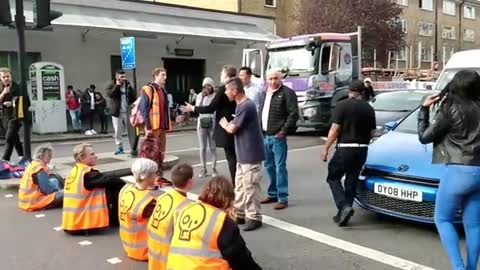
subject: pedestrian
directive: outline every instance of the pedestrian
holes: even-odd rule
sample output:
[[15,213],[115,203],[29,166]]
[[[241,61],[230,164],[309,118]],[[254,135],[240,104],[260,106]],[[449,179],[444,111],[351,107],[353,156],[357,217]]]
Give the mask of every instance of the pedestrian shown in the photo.
[[101,129],[100,133],[103,134],[107,134],[108,132],[108,125],[106,113],[106,101],[103,96],[100,92],[96,92],[95,95],[95,115],[99,118],[101,125]]
[[[226,96],[237,103],[235,114],[235,118],[229,122],[225,118],[221,118],[220,125],[229,133],[235,134],[235,149],[237,157],[237,165],[235,181],[235,193],[234,210],[237,224],[247,224],[243,231],[249,231],[254,230],[262,226],[262,217],[260,204],[262,171],[261,164],[265,157],[263,137],[255,103],[247,97],[241,80],[238,78],[232,78],[226,82]],[[247,223],[245,217],[248,219]]]
[[170,120],[167,95],[165,87],[167,76],[166,69],[158,67],[152,71],[153,81],[147,85],[142,87],[141,98],[139,107],[145,122],[145,138],[140,147],[139,157],[144,157],[154,160],[158,165],[158,184],[171,185],[171,182],[167,180],[163,177],[163,161],[165,156],[166,146],[166,133],[170,128]]
[[260,122],[264,135],[264,140],[266,159],[264,163],[270,182],[267,193],[267,198],[262,200],[262,204],[275,203],[274,209],[279,210],[284,209],[288,207],[288,174],[286,166],[288,149],[287,140],[287,135],[296,132],[296,123],[298,119],[298,103],[296,93],[281,82],[282,76],[280,72],[276,70],[269,70],[267,73],[267,90],[262,93],[260,110],[261,114]]
[[[236,76],[236,68],[230,65],[222,67],[221,80],[222,85],[217,90],[215,96],[208,106],[193,106],[189,103],[181,107],[182,112],[194,112],[198,114],[208,114],[215,113],[215,123],[219,123],[222,118],[226,118],[228,122],[231,121],[235,112],[236,104],[234,101],[230,101],[225,94],[225,86],[224,84],[227,80]],[[217,124],[214,124],[214,138],[216,147],[223,147],[228,164],[232,183],[234,186],[236,170],[236,158],[234,140],[233,134],[230,134]]]
[[250,67],[245,66],[239,69],[239,78],[241,79],[244,86],[244,89],[247,97],[255,103],[257,110],[258,111],[259,111],[262,92],[263,91],[260,86],[251,81],[252,75],[252,71]]
[[115,152],[116,155],[124,153],[124,148],[123,143],[122,136],[126,129],[129,122],[127,112],[128,114],[128,108],[136,99],[136,92],[134,88],[128,80],[127,81],[125,70],[118,70],[115,74],[115,78],[112,83],[107,86],[107,94],[110,99],[112,119],[113,129],[114,127],[115,147],[116,147]]
[[185,163],[179,163],[173,167],[171,174],[171,178],[174,188],[158,197],[153,214],[148,223],[148,247],[149,251],[148,262],[148,270],[167,270],[167,258],[169,253],[170,243],[174,229],[173,218],[177,212],[193,202],[187,198],[187,193],[190,192],[193,187],[193,167]]
[[73,154],[75,164],[65,181],[63,208],[62,229],[69,234],[81,234],[111,226],[115,227],[119,225],[118,214],[118,201],[119,193],[125,184],[125,182],[115,175],[115,172],[107,174],[102,173],[95,168],[97,161],[97,157],[91,144],[82,143],[74,147]]
[[372,80],[368,77],[364,79],[364,89],[362,95],[363,100],[368,101],[372,99],[375,95],[374,90],[372,86]]
[[63,202],[63,179],[60,179],[56,176],[49,174],[48,165],[52,159],[53,149],[48,143],[37,147],[34,151],[34,158],[30,164],[26,168],[20,182],[20,186],[18,192],[19,203],[18,204],[19,208],[26,211],[36,211],[53,208],[61,207]]
[[[200,151],[200,158],[202,166],[202,169],[199,176],[201,178],[208,176],[208,172],[206,163],[207,155],[207,149],[208,147],[212,160],[212,175],[216,176],[218,173],[216,169],[217,160],[216,147],[215,142],[213,137],[214,125],[214,114],[199,114],[197,121],[197,132],[199,141]],[[203,88],[202,92],[197,95],[195,106],[207,106],[211,103],[215,96],[214,87],[214,81],[209,76],[203,80],[202,84]]]
[[[2,160],[9,162],[14,148],[15,148],[20,162],[23,158],[24,152],[22,143],[19,136],[19,131],[21,127],[21,121],[19,118],[19,112],[21,109],[24,114],[29,112],[19,108],[20,103],[19,102],[21,96],[20,87],[18,84],[12,81],[12,75],[10,69],[6,68],[0,68],[0,98],[1,118],[2,126],[6,127],[5,138],[5,146]],[[27,108],[31,105],[27,95],[23,101],[24,108]]]
[[197,98],[197,94],[194,89],[190,89],[189,92],[189,96],[188,103],[193,104],[196,102]]
[[133,163],[131,167],[131,171],[135,179],[135,184],[126,184],[120,192],[118,204],[119,209],[118,216],[120,224],[119,234],[124,250],[129,258],[140,261],[148,261],[148,248],[147,243],[148,239],[147,228],[147,224],[155,206],[155,199],[154,195],[150,189],[153,185],[156,178],[156,173],[158,169],[157,164],[151,160],[143,158],[138,158]]
[[[329,152],[330,147],[337,141],[335,152],[328,165],[328,172],[327,181],[329,185],[338,211],[333,220],[340,226],[345,226],[354,214],[353,205],[359,175],[367,157],[368,145],[375,132],[376,126],[375,113],[373,109],[367,102],[362,99],[362,93],[364,89],[364,84],[357,80],[352,82],[349,88],[349,98],[341,101],[336,104],[332,117],[332,123],[322,155],[322,160],[326,162]],[[345,176],[344,187],[341,182],[344,175]]]
[[68,109],[72,124],[73,131],[76,133],[80,133],[81,131],[80,116],[80,98],[77,94],[72,85],[68,85],[67,88],[65,97],[66,99],[67,109]]
[[216,176],[211,179],[202,189],[199,196],[199,201],[191,204],[185,207],[174,216],[174,228],[167,261],[167,269],[176,270],[193,269],[230,270],[261,270],[261,268],[254,260],[236,224],[227,213],[230,211],[234,197],[234,192],[232,184],[224,176]]
[[87,88],[83,94],[82,99],[82,113],[84,117],[85,120],[88,120],[89,124],[89,128],[90,129],[86,130],[85,135],[93,135],[97,134],[97,133],[94,128],[94,121],[96,113],[95,108],[95,85],[91,84],[89,88]]
[[[436,195],[434,219],[442,242],[450,261],[452,269],[459,270],[477,270],[480,252],[480,122],[477,118],[480,113],[480,77],[476,71],[470,70],[460,70],[455,74],[444,95],[434,95],[427,98],[421,107],[418,116],[418,133],[420,142],[424,144],[433,143],[433,154],[432,163],[446,165],[446,173],[440,182]],[[458,233],[454,224],[458,210],[461,210],[466,237],[466,264],[462,258]],[[435,104],[441,102],[434,119],[430,122],[430,111]]]

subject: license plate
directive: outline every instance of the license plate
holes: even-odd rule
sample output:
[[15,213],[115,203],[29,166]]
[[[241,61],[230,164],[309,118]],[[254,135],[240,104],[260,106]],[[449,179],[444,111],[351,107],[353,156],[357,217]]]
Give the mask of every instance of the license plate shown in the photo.
[[385,196],[394,198],[399,199],[420,202],[422,202],[423,197],[423,193],[420,191],[413,189],[406,188],[393,185],[375,183],[374,188],[374,192]]

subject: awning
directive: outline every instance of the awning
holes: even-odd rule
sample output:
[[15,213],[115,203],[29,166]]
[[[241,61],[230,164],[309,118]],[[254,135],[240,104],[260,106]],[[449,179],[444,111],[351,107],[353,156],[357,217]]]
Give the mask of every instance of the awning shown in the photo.
[[[254,24],[233,22],[214,20],[184,17],[176,15],[171,15],[135,12],[131,12],[120,10],[90,7],[70,5],[57,4],[53,9],[60,11],[64,15],[53,21],[51,25],[56,25],[86,27],[108,29],[112,29],[124,31],[134,31],[152,33],[158,33],[178,35],[208,37],[266,42],[278,38],[274,34],[266,31]],[[33,21],[33,12],[26,9],[25,14],[28,23]],[[12,14],[16,13],[12,9]]]

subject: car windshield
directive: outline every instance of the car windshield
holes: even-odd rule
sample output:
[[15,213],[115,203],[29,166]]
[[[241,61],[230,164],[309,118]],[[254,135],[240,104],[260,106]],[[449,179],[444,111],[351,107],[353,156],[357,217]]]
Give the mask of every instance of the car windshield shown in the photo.
[[287,69],[291,72],[311,72],[315,70],[315,55],[312,55],[312,52],[308,51],[303,47],[295,47],[278,50],[273,50],[268,52],[268,61],[267,70],[274,68],[275,69]]
[[[405,118],[394,130],[397,132],[407,133],[416,134],[418,133],[417,125],[418,123],[418,116],[419,108],[417,108],[417,109]],[[433,121],[433,119],[435,115],[438,108],[436,107],[433,109],[431,109],[430,114],[430,121]]]
[[[450,81],[452,80],[456,73],[464,69],[448,69],[444,70],[441,76],[438,80],[436,86],[435,85],[436,90],[443,90]],[[474,70],[478,73],[480,74],[480,68],[476,68],[474,69],[467,69],[469,70]]]
[[401,92],[394,92],[378,94],[374,99],[370,102],[375,111],[410,111],[416,108],[420,103],[422,99],[426,93],[422,92],[414,92],[416,91],[408,92],[403,91]]

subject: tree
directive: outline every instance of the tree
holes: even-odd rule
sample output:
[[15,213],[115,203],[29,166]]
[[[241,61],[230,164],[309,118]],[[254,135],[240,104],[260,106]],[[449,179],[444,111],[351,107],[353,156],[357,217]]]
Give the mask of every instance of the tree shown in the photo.
[[324,32],[335,32],[342,33],[355,32],[358,25],[363,27],[362,40],[363,54],[364,58],[369,59],[373,62],[373,53],[375,48],[377,52],[377,61],[386,64],[389,50],[394,51],[399,49],[404,46],[404,35],[399,18],[402,13],[402,9],[395,3],[391,0],[300,0],[299,21],[299,33],[304,34],[308,34]]

